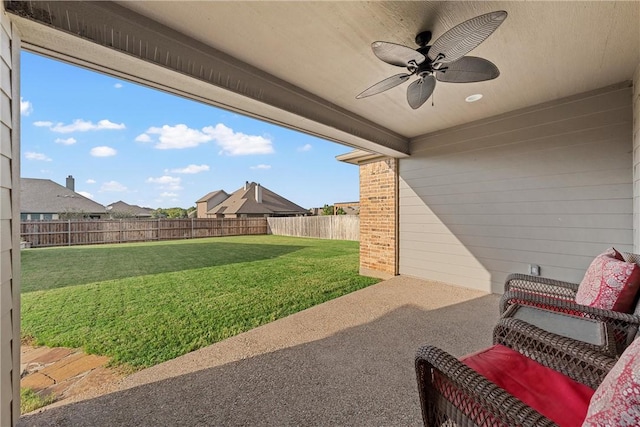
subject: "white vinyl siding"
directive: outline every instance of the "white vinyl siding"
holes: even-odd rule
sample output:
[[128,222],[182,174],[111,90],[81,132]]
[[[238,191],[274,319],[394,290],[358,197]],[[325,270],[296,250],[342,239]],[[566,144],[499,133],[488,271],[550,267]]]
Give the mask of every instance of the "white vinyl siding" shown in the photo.
[[20,365],[20,321],[19,279],[20,275],[19,212],[19,109],[19,38],[12,30],[12,24],[4,13],[4,6],[0,6],[0,426],[14,425],[20,416],[19,397]]
[[611,87],[534,107],[429,135],[412,142],[411,158],[400,160],[399,174],[400,234],[400,273],[493,292],[501,292],[504,280],[510,272],[528,273],[528,264],[540,264],[542,275],[575,282],[580,280],[593,257],[611,245],[623,251],[633,250],[632,162],[632,116],[631,89],[628,82]]

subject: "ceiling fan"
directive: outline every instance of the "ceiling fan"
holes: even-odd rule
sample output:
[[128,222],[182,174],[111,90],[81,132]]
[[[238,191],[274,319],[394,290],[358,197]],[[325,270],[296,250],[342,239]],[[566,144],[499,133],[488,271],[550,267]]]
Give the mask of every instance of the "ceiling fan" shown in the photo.
[[494,32],[507,17],[507,11],[494,11],[465,21],[450,29],[437,39],[432,45],[428,45],[432,35],[430,31],[421,32],[416,36],[415,41],[419,48],[415,49],[390,42],[376,41],[371,44],[374,55],[388,64],[407,68],[408,72],[394,75],[375,84],[355,97],[359,99],[380,93],[403,83],[415,74],[419,78],[409,85],[407,92],[407,101],[412,108],[416,109],[423,105],[433,93],[437,80],[450,83],[460,83],[477,82],[495,79],[500,73],[496,65],[486,59],[465,55],[476,47]]

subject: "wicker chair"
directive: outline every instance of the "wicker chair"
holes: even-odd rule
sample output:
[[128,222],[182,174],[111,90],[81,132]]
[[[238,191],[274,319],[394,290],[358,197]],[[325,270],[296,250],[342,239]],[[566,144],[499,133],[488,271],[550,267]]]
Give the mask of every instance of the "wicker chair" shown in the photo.
[[[579,284],[561,281],[547,278],[520,274],[512,274],[507,277],[504,288],[505,292],[500,300],[500,312],[502,316],[512,304],[529,305],[554,310],[568,314],[596,320],[606,323],[613,333],[618,353],[622,352],[637,336],[640,326],[640,303],[637,296],[634,311],[630,313],[625,313],[577,304],[575,299]],[[622,254],[627,257],[634,254]]]
[[[431,346],[420,348],[416,356],[415,366],[424,425],[441,427],[492,426],[517,426],[532,427],[555,426],[554,422],[441,349]],[[580,342],[561,337],[547,332],[516,319],[501,319],[494,331],[494,344],[502,344],[541,364],[593,389],[597,388],[607,374],[614,366],[616,359],[584,347]]]

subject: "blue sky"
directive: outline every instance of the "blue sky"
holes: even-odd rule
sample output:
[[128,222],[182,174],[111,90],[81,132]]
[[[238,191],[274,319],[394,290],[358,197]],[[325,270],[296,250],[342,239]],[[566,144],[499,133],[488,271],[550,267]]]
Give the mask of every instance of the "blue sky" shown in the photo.
[[335,156],[350,151],[348,147],[263,122],[40,56],[24,52],[21,56],[21,177],[46,178],[63,185],[68,175],[74,175],[76,191],[104,205],[121,200],[131,204],[155,208],[188,207],[208,192],[221,189],[232,192],[242,187],[245,181],[254,181],[306,208],[359,200],[358,167],[336,161]]

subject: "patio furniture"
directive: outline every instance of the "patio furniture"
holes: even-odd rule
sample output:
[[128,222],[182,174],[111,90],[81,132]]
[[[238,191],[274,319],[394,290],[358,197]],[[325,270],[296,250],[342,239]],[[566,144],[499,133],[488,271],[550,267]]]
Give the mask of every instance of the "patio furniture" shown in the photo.
[[[505,291],[500,301],[500,312],[503,317],[508,308],[514,304],[525,305],[560,312],[575,318],[591,319],[605,323],[612,332],[618,355],[630,344],[637,335],[640,327],[640,304],[636,303],[633,313],[626,313],[578,304],[574,301],[579,284],[565,282],[547,278],[517,274],[510,274],[505,283]],[[548,331],[563,335],[559,329],[550,328],[543,328]]]
[[617,356],[616,344],[613,331],[606,322],[567,314],[562,312],[540,308],[527,305],[513,304],[502,314],[502,318],[512,318],[520,320],[546,331],[554,333],[561,336],[583,342],[597,351],[601,351],[613,357]]
[[[500,302],[500,312],[503,317],[510,307],[515,304],[529,306],[563,313],[567,316],[563,319],[589,319],[604,323],[611,330],[619,355],[634,340],[638,333],[640,326],[640,293],[635,296],[629,312],[624,312],[590,306],[577,303],[576,298],[580,284],[567,282],[548,278],[521,274],[512,274],[507,277],[504,287],[504,293]],[[537,324],[547,331],[567,336],[564,332],[568,328],[559,324],[554,326],[550,321],[544,326]],[[621,253],[624,262],[631,262],[640,266],[640,256],[632,253]],[[581,320],[574,320],[572,324],[577,325]],[[580,338],[570,336],[576,339]]]
[[493,426],[527,426],[581,425],[586,415],[592,395],[616,363],[615,359],[578,341],[555,335],[517,319],[510,318],[500,320],[494,331],[494,346],[459,360],[439,348],[431,346],[421,347],[416,356],[415,365],[424,426]]

